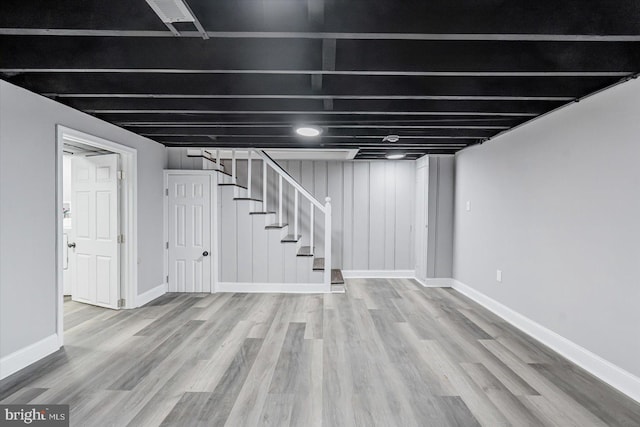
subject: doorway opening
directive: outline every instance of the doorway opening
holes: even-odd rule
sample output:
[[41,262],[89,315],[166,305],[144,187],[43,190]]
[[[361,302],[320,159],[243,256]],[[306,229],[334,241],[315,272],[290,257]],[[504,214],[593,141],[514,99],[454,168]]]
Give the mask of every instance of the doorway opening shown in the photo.
[[57,311],[57,332],[62,347],[63,341],[65,307],[76,310],[80,304],[97,306],[111,309],[136,308],[137,282],[137,265],[136,150],[131,148],[58,125],[57,134],[57,215],[58,261],[57,288],[58,292]]

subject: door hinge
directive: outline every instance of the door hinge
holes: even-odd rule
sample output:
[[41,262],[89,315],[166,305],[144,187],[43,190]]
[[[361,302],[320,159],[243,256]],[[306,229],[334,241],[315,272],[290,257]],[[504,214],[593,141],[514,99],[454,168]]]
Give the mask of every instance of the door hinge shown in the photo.
[[166,249],[169,249],[169,242],[166,242],[166,246],[165,244]]
[[169,190],[167,187],[165,190],[165,195],[168,196],[169,194]]
[[118,302],[118,308],[123,308],[125,306],[126,302],[126,300],[124,299],[119,299]]
[[119,244],[125,243],[125,239],[123,234],[119,234],[117,238],[117,243],[121,243]]
[[166,279],[167,285],[169,282],[169,277],[167,274]]
[[120,170],[118,171],[117,172],[117,179],[119,180],[123,180],[125,179],[125,175],[124,171]]

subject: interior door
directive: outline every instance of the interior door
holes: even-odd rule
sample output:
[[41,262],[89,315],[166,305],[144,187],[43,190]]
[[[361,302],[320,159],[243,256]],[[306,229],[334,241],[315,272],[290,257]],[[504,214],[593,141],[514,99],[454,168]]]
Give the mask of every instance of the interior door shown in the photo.
[[210,175],[178,175],[170,174],[168,178],[168,275],[168,292],[211,292],[212,263],[211,244],[211,210]]
[[416,262],[415,271],[416,277],[420,280],[425,281],[427,277],[427,255],[428,221],[428,167],[426,161],[425,164],[418,166],[416,173],[416,218],[415,247],[415,258]]
[[120,296],[119,243],[119,215],[118,170],[119,154],[109,154],[88,157],[74,156],[72,160],[72,195],[73,217],[72,240],[69,244],[71,248],[70,256],[75,257],[72,266],[72,300],[117,309]]

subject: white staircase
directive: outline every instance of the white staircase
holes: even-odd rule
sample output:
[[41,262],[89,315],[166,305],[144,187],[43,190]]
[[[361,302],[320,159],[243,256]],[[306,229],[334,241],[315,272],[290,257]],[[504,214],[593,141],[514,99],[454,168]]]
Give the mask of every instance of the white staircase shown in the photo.
[[[262,150],[242,150],[244,157],[248,159],[245,186],[238,184],[236,161],[240,150],[232,150],[230,161],[223,162],[220,155],[221,150],[205,150],[201,156],[210,169],[218,171],[219,253],[219,282],[222,289],[240,283],[250,290],[275,289],[269,284],[281,284],[280,290],[296,292],[346,292],[340,270],[331,270],[331,209],[330,198],[326,199],[324,205],[317,200]],[[324,255],[315,252],[314,237],[314,214],[324,215]],[[291,186],[294,190],[292,224],[283,223],[284,206],[283,189],[285,185]],[[261,159],[261,188],[252,188],[253,164],[252,159]],[[299,223],[301,204],[302,199],[311,219],[308,230],[302,230]],[[267,171],[269,167],[276,172],[277,190],[275,196],[267,191],[269,184]],[[310,243],[303,247],[303,240]]]

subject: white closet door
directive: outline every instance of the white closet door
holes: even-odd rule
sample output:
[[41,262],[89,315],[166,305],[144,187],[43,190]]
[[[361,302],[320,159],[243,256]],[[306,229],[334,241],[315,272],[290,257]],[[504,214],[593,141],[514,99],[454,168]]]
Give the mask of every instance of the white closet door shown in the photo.
[[206,175],[168,175],[168,216],[169,236],[168,269],[169,277],[168,288],[169,292],[211,292],[211,274],[213,254],[211,252],[211,242],[210,177]]
[[72,207],[73,229],[70,256],[75,257],[72,266],[72,300],[117,309],[120,295],[119,245],[118,241],[119,229],[118,164],[119,158],[117,154],[86,157],[75,156],[72,161]]

